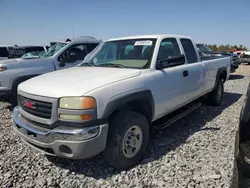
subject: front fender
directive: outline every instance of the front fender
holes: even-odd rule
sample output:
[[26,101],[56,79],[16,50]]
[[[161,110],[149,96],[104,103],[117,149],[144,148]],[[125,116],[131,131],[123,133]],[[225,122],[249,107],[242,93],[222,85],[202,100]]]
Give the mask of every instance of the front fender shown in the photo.
[[106,118],[110,116],[115,110],[125,104],[134,100],[141,99],[146,99],[149,101],[150,101],[152,108],[152,117],[154,117],[154,103],[153,96],[150,90],[144,90],[142,91],[138,91],[131,93],[128,94],[128,93],[117,96],[108,101],[105,106],[103,113],[102,118]]

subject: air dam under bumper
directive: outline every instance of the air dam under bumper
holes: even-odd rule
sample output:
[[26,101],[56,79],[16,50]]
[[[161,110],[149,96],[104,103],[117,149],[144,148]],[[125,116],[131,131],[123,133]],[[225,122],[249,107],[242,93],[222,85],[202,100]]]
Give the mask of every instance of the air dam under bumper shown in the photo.
[[13,120],[14,122],[13,127],[15,131],[22,139],[26,144],[30,146],[39,151],[49,155],[56,156],[64,158],[77,159],[84,159],[89,158],[98,154],[104,150],[106,146],[106,142],[108,133],[108,123],[91,127],[79,128],[75,128],[64,130],[55,128],[48,131],[41,130],[36,128],[34,128],[22,121],[21,115],[19,111],[19,107],[16,107],[13,111]]

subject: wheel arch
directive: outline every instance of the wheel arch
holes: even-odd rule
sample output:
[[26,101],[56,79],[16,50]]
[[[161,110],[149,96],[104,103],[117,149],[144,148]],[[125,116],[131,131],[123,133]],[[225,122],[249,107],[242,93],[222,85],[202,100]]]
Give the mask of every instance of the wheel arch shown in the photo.
[[219,68],[217,72],[215,84],[214,88],[215,88],[217,84],[220,79],[223,79],[223,82],[225,82],[227,78],[227,68],[226,67],[223,67]]
[[14,79],[12,83],[12,91],[14,91],[20,83],[32,78],[41,75],[39,74],[34,74],[30,75],[20,76]]
[[154,116],[154,103],[153,96],[150,90],[142,90],[144,91],[139,91],[118,97],[115,98],[109,101],[105,106],[104,112],[103,113],[102,118],[107,118],[119,111],[126,110],[131,110],[142,113],[146,117],[149,122],[151,122]]

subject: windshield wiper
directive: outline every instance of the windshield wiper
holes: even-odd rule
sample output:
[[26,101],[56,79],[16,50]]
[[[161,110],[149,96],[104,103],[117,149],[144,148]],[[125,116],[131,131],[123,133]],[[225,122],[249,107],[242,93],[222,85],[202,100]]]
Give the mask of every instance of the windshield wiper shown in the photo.
[[80,66],[84,66],[85,65],[93,67],[94,65],[90,63],[86,62],[79,65]]
[[38,59],[42,57],[39,56],[28,56],[24,57],[20,57],[23,59]]
[[97,66],[101,66],[114,67],[122,68],[126,67],[126,66],[119,64],[107,63],[103,63],[105,64],[100,64]]

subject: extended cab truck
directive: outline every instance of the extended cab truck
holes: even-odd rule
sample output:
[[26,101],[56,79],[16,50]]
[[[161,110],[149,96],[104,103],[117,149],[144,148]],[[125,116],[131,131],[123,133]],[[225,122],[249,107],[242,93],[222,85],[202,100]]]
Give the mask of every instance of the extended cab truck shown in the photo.
[[43,53],[39,53],[35,55],[31,53],[27,56],[23,56],[22,58],[4,60],[0,61],[0,95],[8,95],[11,99],[11,103],[15,106],[17,99],[17,86],[22,82],[36,76],[46,73],[67,68],[75,66],[81,62],[89,52],[90,52],[101,42],[93,37],[78,37],[70,42],[57,42],[54,46],[50,47],[48,51]]
[[247,52],[243,52],[240,56],[241,60],[242,63],[246,63],[250,65],[250,51],[245,51]]
[[201,60],[194,42],[189,37],[172,35],[146,35],[120,38],[108,40],[100,45],[87,56],[83,62],[76,67],[38,76],[20,84],[18,88],[19,104],[13,111],[14,129],[26,144],[49,155],[73,159],[84,159],[98,154],[103,151],[106,161],[111,165],[119,169],[128,169],[140,161],[147,150],[151,128],[163,128],[200,106],[201,101],[214,105],[219,105],[222,99],[224,82],[228,79],[230,72],[230,57],[214,58]]

